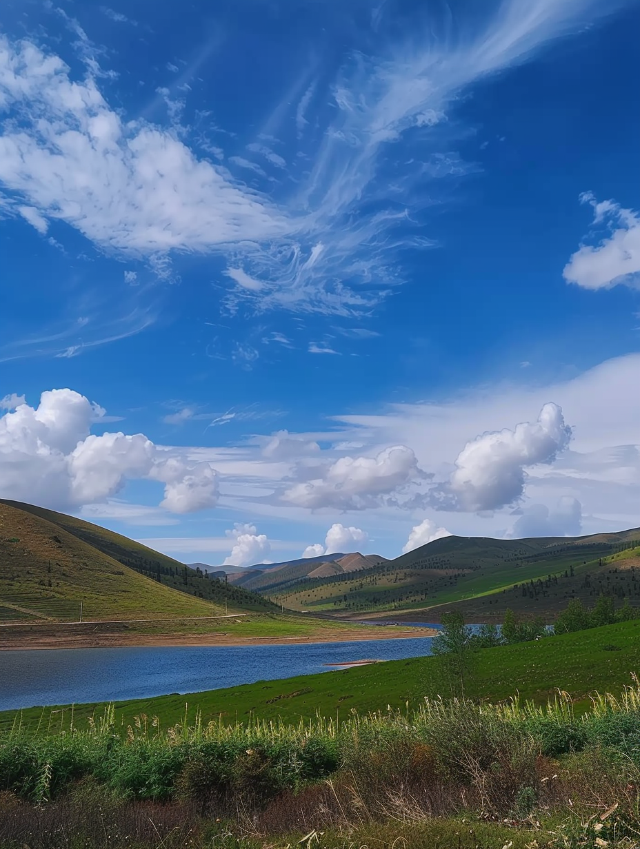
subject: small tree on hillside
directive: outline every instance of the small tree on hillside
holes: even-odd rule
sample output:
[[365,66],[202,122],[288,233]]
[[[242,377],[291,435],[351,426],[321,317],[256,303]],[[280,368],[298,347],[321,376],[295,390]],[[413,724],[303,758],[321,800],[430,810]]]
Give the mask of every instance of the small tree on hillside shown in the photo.
[[638,618],[638,610],[630,605],[629,599],[625,597],[624,603],[619,610],[616,617],[618,621],[624,622],[633,620]]
[[598,599],[595,606],[591,612],[592,625],[596,627],[611,624],[616,621],[615,606],[613,598],[609,595],[605,595],[601,594]]
[[589,611],[585,608],[580,599],[572,599],[568,604],[566,609],[559,614],[554,625],[554,633],[558,634],[563,633],[569,633],[582,630],[591,627],[591,619]]
[[464,698],[465,688],[465,683],[472,669],[474,649],[471,629],[465,625],[462,614],[454,611],[443,615],[442,620],[442,631],[433,639],[432,648],[433,655],[438,657],[443,669],[449,680],[453,690],[457,689]]

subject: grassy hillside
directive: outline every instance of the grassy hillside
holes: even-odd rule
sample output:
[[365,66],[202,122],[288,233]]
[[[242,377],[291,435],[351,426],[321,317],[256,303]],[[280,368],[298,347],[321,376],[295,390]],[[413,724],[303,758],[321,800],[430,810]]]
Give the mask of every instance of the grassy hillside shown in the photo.
[[[362,712],[419,706],[424,697],[451,696],[450,686],[435,658],[423,657],[273,681],[263,681],[253,684],[184,696],[174,695],[116,703],[116,725],[126,728],[137,715],[158,716],[163,727],[184,719],[186,705],[192,718],[200,710],[204,721],[220,718],[229,723],[251,719],[282,719],[289,723],[302,719],[349,717],[353,711]],[[522,699],[544,704],[559,689],[569,692],[585,709],[590,703],[588,695],[596,690],[619,694],[631,681],[631,673],[640,671],[640,621],[632,621],[581,632],[550,637],[543,640],[478,651],[474,671],[467,684],[467,696],[496,702],[512,697],[518,691]],[[59,709],[34,708],[20,712],[13,711],[0,713],[0,730],[9,728],[17,716],[29,728],[53,715],[57,727],[64,727],[65,720]],[[96,712],[100,714],[104,707],[93,705],[75,705],[74,722],[78,727]]]
[[640,603],[640,595],[636,590],[634,570],[620,570],[615,581],[609,574],[613,557],[627,557],[640,540],[640,529],[576,538],[548,538],[513,540],[449,537],[437,540],[400,557],[357,573],[313,579],[308,577],[294,584],[270,590],[256,587],[276,601],[292,609],[344,614],[373,612],[442,610],[443,605],[465,602],[464,610],[470,620],[485,621],[478,616],[498,620],[508,605],[523,612],[553,614],[566,605],[567,599],[578,596],[589,602],[601,591],[614,591]]
[[329,559],[322,557],[318,557],[294,560],[288,563],[280,563],[268,568],[253,567],[242,574],[230,575],[230,581],[236,585],[267,595],[282,592],[297,586],[308,579],[314,581],[322,578],[347,575],[366,570],[386,562],[385,558],[375,555],[364,556],[356,552],[345,555],[330,555]]
[[84,606],[84,618],[128,618],[139,615],[177,617],[214,615],[221,612],[246,610],[266,612],[276,609],[270,602],[240,588],[204,578],[201,573],[127,538],[79,519],[22,503],[0,500],[0,621],[9,621],[45,619],[67,621],[79,619],[80,600]]

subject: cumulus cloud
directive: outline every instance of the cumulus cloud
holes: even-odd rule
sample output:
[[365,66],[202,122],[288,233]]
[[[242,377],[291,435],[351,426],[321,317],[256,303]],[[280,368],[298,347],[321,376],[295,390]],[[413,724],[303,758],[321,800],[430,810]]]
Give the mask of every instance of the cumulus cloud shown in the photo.
[[402,549],[402,553],[407,553],[438,539],[450,536],[450,532],[443,527],[438,527],[435,522],[427,518],[413,528],[410,534],[407,542]]
[[509,538],[518,539],[532,537],[548,537],[579,536],[582,531],[582,505],[577,499],[567,496],[562,496],[554,507],[550,508],[542,504],[533,504],[523,509],[522,513],[516,521],[507,536]]
[[11,393],[0,399],[0,409],[7,410],[13,410],[27,401],[24,395],[19,396],[15,393]]
[[283,500],[302,507],[313,509],[328,507],[343,509],[363,509],[380,503],[380,497],[394,493],[420,474],[414,452],[406,446],[396,446],[382,450],[376,457],[343,457],[327,468],[322,477],[297,484],[286,490],[283,496]]
[[467,444],[455,461],[455,470],[446,484],[434,489],[431,496],[432,503],[437,509],[475,512],[495,510],[512,503],[522,496],[525,483],[525,469],[536,465],[552,463],[558,454],[568,446],[571,436],[571,428],[565,424],[562,409],[554,403],[547,403],[543,407],[537,421],[518,424],[513,431],[508,429],[483,434]]
[[259,563],[265,562],[265,558],[270,554],[271,548],[270,543],[266,535],[257,533],[257,529],[254,525],[244,524],[235,524],[233,529],[225,532],[227,536],[235,540],[231,553],[224,561],[223,565],[232,565],[244,567]]
[[352,526],[346,527],[339,523],[334,523],[327,532],[324,546],[318,543],[308,546],[303,552],[302,557],[306,558],[337,553],[346,553],[354,551],[360,547],[364,547],[368,541],[369,537],[367,533],[361,529]]
[[309,558],[321,556],[325,554],[325,547],[319,543],[315,543],[306,547],[302,554],[302,558]]
[[173,458],[171,460],[159,463],[152,469],[151,476],[165,483],[165,496],[160,505],[173,513],[184,514],[215,507],[218,499],[218,477],[216,472],[208,463],[204,462],[189,466],[179,459]]
[[348,552],[354,550],[360,546],[365,546],[368,541],[368,534],[364,531],[355,527],[346,527],[339,523],[334,523],[326,534],[325,543],[325,554],[330,554],[338,552]]
[[581,202],[590,204],[594,211],[594,226],[598,225],[607,229],[608,235],[603,237],[597,245],[583,245],[571,257],[564,269],[565,280],[590,290],[596,290],[622,284],[637,287],[640,282],[640,218],[636,212],[623,208],[616,202],[609,200],[598,202],[593,194],[589,192],[581,195]]
[[31,407],[16,396],[10,396],[11,411],[0,417],[0,496],[61,509],[72,509],[88,504],[103,502],[118,493],[129,479],[156,480],[164,484],[164,498],[160,505],[172,513],[186,513],[214,506],[217,500],[217,472],[206,462],[190,464],[176,457],[169,457],[143,434],[105,433],[99,436],[90,432],[93,423],[107,420],[104,410],[70,388],[43,392],[37,407]]

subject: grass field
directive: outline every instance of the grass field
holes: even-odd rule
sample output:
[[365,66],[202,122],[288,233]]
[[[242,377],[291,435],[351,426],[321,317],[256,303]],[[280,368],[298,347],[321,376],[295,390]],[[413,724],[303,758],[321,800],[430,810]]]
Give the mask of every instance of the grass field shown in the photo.
[[[186,712],[193,718],[199,711],[204,721],[221,717],[228,724],[252,719],[279,720],[294,723],[302,719],[348,717],[354,712],[362,714],[372,711],[417,706],[424,697],[451,697],[451,688],[434,657],[424,657],[274,681],[270,681],[185,696],[171,695],[116,704],[116,725],[125,728],[137,715],[158,716],[163,727],[183,720]],[[477,653],[474,673],[468,681],[466,690],[468,697],[493,701],[506,700],[518,693],[522,699],[544,704],[558,688],[569,692],[582,709],[590,704],[589,694],[597,690],[618,693],[631,681],[631,673],[640,672],[640,621],[633,621],[575,633],[546,638],[540,641],[482,650]],[[71,721],[71,708],[38,709],[0,713],[0,728],[5,730],[17,721],[31,728],[52,722],[58,730]],[[98,716],[105,707],[100,705],[76,705],[73,711],[75,725],[81,727],[94,712]]]
[[[637,681],[622,694],[601,693],[581,712],[565,693],[537,706],[530,702],[479,703],[469,699],[420,699],[414,707],[363,714],[348,711],[343,721],[319,716],[298,724],[260,719],[243,723],[207,722],[197,713],[167,725],[154,714],[136,713],[129,722],[111,706],[86,723],[78,710],[51,714],[34,727],[19,721],[0,732],[0,845],[5,849],[124,849],[133,846],[137,849],[283,849],[301,846],[311,849],[437,849],[637,849],[640,824],[638,805],[640,778],[640,686]],[[570,654],[575,646],[565,637],[547,639],[557,657]],[[513,673],[517,666],[500,648],[481,651],[507,663]],[[603,636],[625,642],[623,630],[602,629]],[[596,662],[604,646],[591,639],[590,649]],[[344,682],[354,671],[320,679]],[[527,671],[534,677],[542,664],[529,660]]]

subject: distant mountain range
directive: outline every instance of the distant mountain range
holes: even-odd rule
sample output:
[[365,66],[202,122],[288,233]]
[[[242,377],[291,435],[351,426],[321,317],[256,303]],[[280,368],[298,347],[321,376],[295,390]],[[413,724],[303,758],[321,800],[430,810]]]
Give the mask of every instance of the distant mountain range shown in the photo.
[[262,564],[229,575],[227,580],[234,585],[265,594],[283,590],[305,579],[318,579],[360,571],[387,562],[385,558],[377,555],[363,555],[359,553],[345,554],[338,553],[331,555],[300,559],[274,564]]
[[465,611],[471,621],[501,620],[507,606],[525,613],[555,614],[572,598],[580,598],[587,604],[594,603],[600,593],[611,594],[640,606],[640,528],[616,533],[604,533],[581,537],[537,538],[514,540],[449,536],[437,540],[392,560],[372,555],[351,554],[338,556],[335,561],[319,558],[250,569],[228,578],[234,585],[253,590],[290,609],[338,615],[365,614],[408,611],[406,618],[436,621],[443,611],[455,606]]

